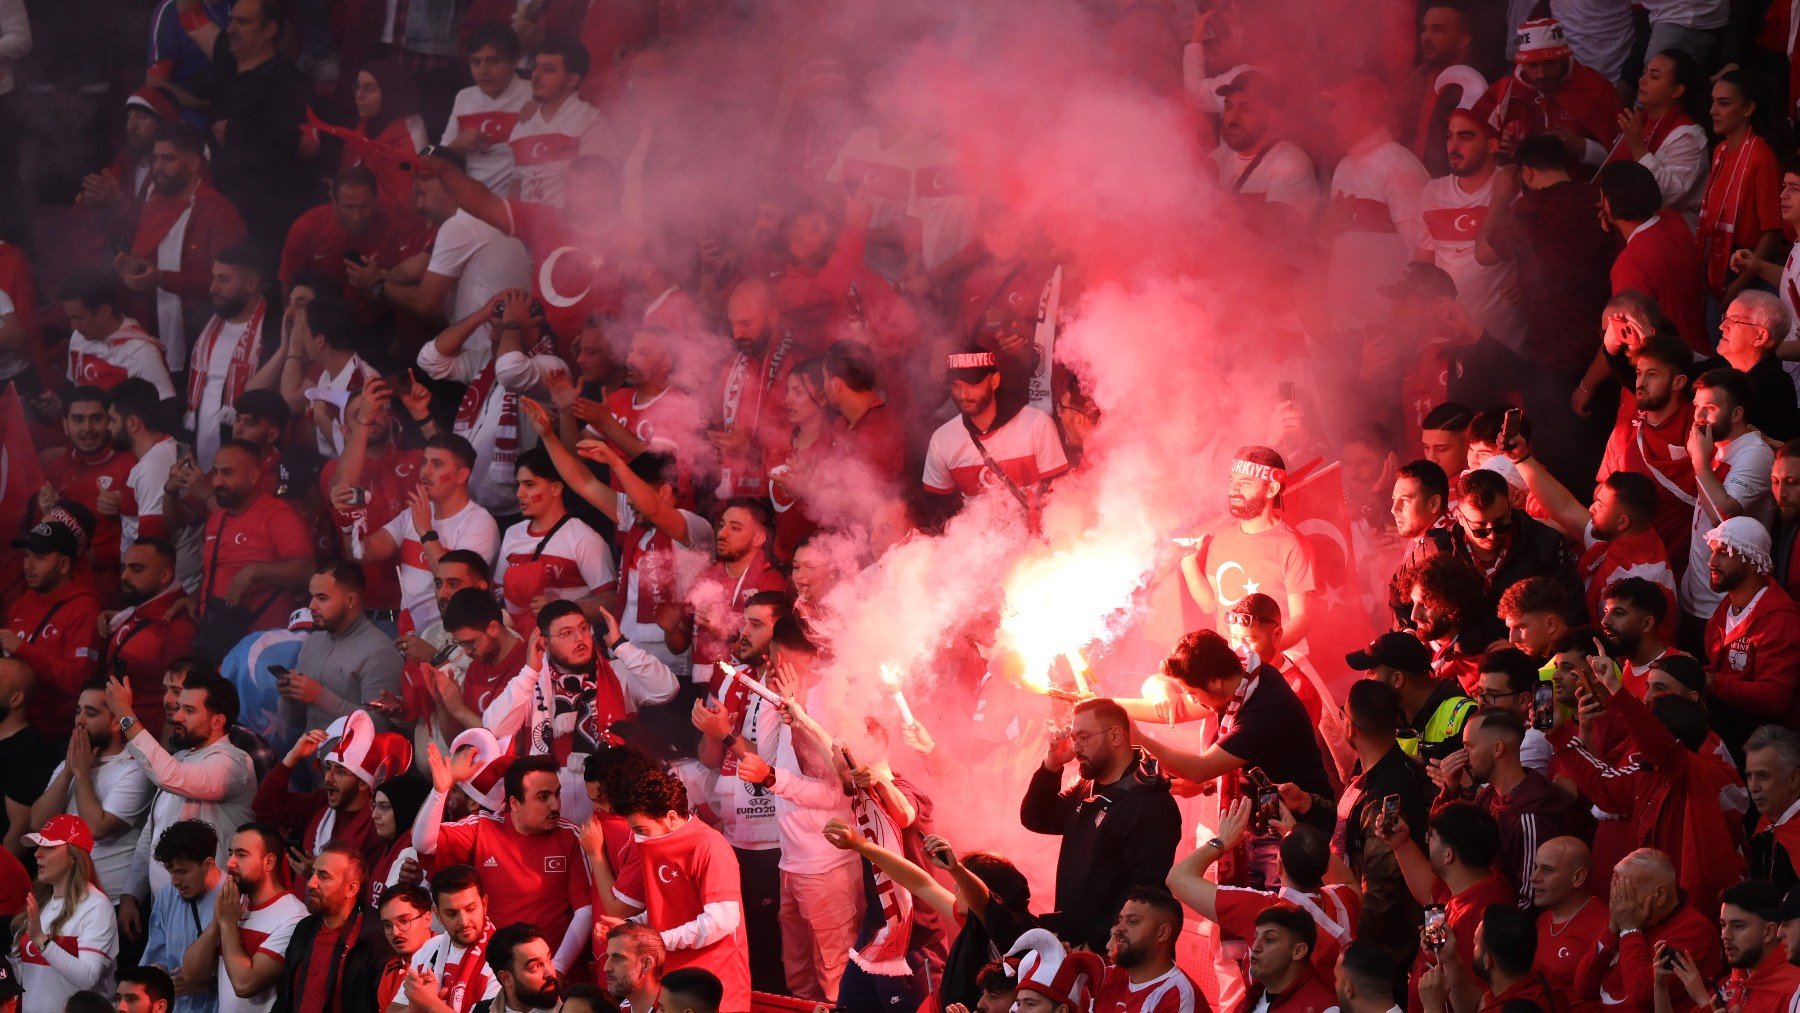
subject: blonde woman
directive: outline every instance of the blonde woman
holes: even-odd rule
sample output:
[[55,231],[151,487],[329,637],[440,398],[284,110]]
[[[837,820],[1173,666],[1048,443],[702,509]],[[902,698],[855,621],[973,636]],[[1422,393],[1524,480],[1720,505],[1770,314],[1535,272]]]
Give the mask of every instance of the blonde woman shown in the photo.
[[91,990],[110,995],[118,945],[113,907],[99,885],[91,856],[94,840],[90,826],[78,816],[63,813],[50,819],[38,832],[22,838],[36,848],[37,884],[27,898],[26,912],[13,920],[14,944],[11,954],[20,982],[31,996],[33,1009],[57,1010],[77,991]]

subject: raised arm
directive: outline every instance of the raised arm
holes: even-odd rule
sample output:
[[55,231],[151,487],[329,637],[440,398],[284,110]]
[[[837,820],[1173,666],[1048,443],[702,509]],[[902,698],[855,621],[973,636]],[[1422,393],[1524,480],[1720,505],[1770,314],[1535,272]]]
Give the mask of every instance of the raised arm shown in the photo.
[[[940,883],[927,871],[904,857],[880,847],[862,835],[846,820],[835,818],[825,824],[823,835],[834,847],[855,852],[886,874],[898,885],[926,904],[951,924],[960,921],[955,894]],[[956,861],[953,852],[950,860]]]
[[539,435],[541,444],[546,450],[566,487],[599,510],[612,522],[618,523],[617,495],[613,489],[599,480],[563,441],[544,406],[532,398],[522,396],[519,400],[521,412]]

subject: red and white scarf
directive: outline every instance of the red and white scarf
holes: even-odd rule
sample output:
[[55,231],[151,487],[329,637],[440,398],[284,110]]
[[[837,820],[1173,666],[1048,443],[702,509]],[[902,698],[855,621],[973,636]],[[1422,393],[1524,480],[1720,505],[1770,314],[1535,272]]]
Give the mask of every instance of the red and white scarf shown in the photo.
[[[1705,284],[1716,295],[1725,288],[1731,254],[1741,243],[1735,232],[1740,209],[1745,197],[1745,182],[1750,166],[1757,160],[1759,149],[1768,154],[1768,144],[1752,131],[1734,151],[1725,143],[1718,144],[1713,153],[1709,179],[1698,223],[1698,235],[1702,245]],[[1754,241],[1755,237],[1740,237]]]
[[[435,967],[439,981],[439,997],[456,1013],[467,1013],[482,1000],[491,973],[485,958],[485,950],[494,931],[494,925],[490,921],[485,924],[480,940],[464,952],[453,977],[447,976],[448,967]],[[447,945],[442,952],[443,960],[448,961],[450,949]]]
[[[898,885],[878,866],[871,863],[876,891],[885,922],[865,946],[851,951],[850,958],[866,973],[898,977],[908,976],[913,972],[906,960],[910,937],[913,903],[912,894]],[[852,799],[852,810],[859,832],[877,846],[893,854],[904,854],[900,830],[885,806],[869,792],[858,790]]]
[[[232,351],[220,402],[228,411],[245,390],[256,368],[256,358],[267,306],[266,301],[259,297]],[[207,371],[216,345],[227,321],[216,313],[200,334],[189,362],[187,426],[191,429],[196,426],[207,381]]]
[[[511,486],[515,478],[515,467],[520,448],[519,393],[501,387],[500,411],[494,437],[494,453],[489,463],[488,480],[502,486]],[[457,409],[453,430],[457,434],[470,438],[497,383],[496,364],[497,350],[467,389]],[[533,356],[554,354],[554,344],[550,335],[541,331],[527,353]]]
[[658,607],[666,602],[679,602],[676,563],[676,543],[672,537],[660,529],[634,525],[627,534],[620,567],[622,586],[628,586],[631,575],[635,572],[637,576],[635,622],[647,625],[655,622]]

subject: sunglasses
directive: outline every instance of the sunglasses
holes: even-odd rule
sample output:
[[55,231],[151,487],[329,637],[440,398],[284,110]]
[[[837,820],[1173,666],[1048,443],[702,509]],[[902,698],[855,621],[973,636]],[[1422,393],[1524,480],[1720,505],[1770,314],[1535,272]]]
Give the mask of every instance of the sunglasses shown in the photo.
[[1461,522],[1466,531],[1472,536],[1480,538],[1489,536],[1493,534],[1502,534],[1510,532],[1514,526],[1514,520],[1510,516],[1484,525],[1478,525],[1471,523],[1465,519]]

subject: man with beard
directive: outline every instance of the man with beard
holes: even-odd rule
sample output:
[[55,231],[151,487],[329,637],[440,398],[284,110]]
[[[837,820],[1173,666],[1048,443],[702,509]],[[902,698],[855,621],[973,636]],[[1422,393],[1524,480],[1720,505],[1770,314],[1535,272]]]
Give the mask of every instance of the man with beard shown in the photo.
[[230,426],[232,405],[250,386],[268,351],[279,343],[280,313],[270,313],[262,293],[264,276],[258,253],[246,244],[221,250],[213,262],[209,292],[215,312],[195,340],[188,376],[185,424],[194,435],[196,460],[202,470],[208,469]]
[[1558,137],[1570,161],[1598,167],[1606,158],[1608,148],[1619,134],[1620,104],[1617,91],[1606,77],[1577,61],[1564,37],[1562,25],[1553,18],[1538,18],[1518,26],[1515,73],[1494,84],[1475,106],[1476,113],[1486,118],[1500,136],[1503,150],[1509,152],[1524,138],[1545,133]]
[[[552,976],[559,970],[568,973],[585,963],[593,914],[590,877],[575,827],[561,818],[559,764],[552,756],[534,755],[516,758],[504,772],[504,810],[499,813],[481,813],[447,825],[442,822],[446,800],[457,782],[448,760],[434,745],[427,750],[433,786],[413,827],[413,841],[430,876],[450,865],[465,864],[482,870],[483,884],[492,900],[490,919],[508,924],[523,920],[559,940]],[[502,951],[497,938],[490,945],[490,964]]]
[[563,975],[559,970],[544,934],[530,923],[517,922],[496,930],[489,942],[486,958],[494,978],[499,984],[499,994],[475,1004],[471,1013],[538,1013],[558,1008]]
[[308,1013],[327,1010],[344,1013],[383,1013],[377,1006],[377,989],[390,952],[378,915],[359,902],[367,872],[357,849],[341,841],[326,845],[313,862],[303,895],[308,916],[295,925],[277,989],[274,1013]]
[[695,682],[713,677],[712,665],[729,657],[750,597],[762,591],[787,592],[787,582],[771,563],[767,545],[773,536],[773,519],[766,497],[741,496],[729,500],[721,509],[714,543],[715,561],[696,577],[687,597],[695,612],[692,658]]
[[227,875],[218,888],[212,919],[183,958],[182,965],[204,967],[216,963],[215,984],[219,996],[218,1013],[268,1013],[275,1006],[294,931],[309,912],[304,901],[287,890],[283,840],[279,829],[266,824],[244,823],[228,840]]
[[100,885],[110,898],[123,895],[134,873],[130,866],[138,839],[137,828],[150,804],[153,789],[142,768],[125,755],[117,718],[107,706],[104,680],[95,679],[84,686],[77,702],[76,727],[69,740],[64,759],[31,809],[30,829],[38,830],[58,814],[78,815],[91,827],[95,844],[89,851]]
[[1623,578],[1649,579],[1665,590],[1669,612],[1674,610],[1677,584],[1667,551],[1654,526],[1657,507],[1657,486],[1651,478],[1629,471],[1614,471],[1594,486],[1593,502],[1585,507],[1532,453],[1531,444],[1521,436],[1502,452],[1513,461],[1528,490],[1551,522],[1570,543],[1583,546],[1576,568],[1585,593],[1587,615],[1601,616],[1605,588]]
[[[1747,880],[1728,889],[1721,897],[1719,928],[1726,964],[1733,970],[1717,987],[1727,1007],[1753,1013],[1791,1009],[1800,995],[1800,968],[1790,964],[1780,937],[1781,924],[1777,919],[1782,897],[1781,889],[1765,881]],[[1678,1003],[1680,996],[1673,991],[1684,980],[1671,974],[1662,980]],[[1690,988],[1686,997],[1697,1005],[1713,1002],[1711,993],[1696,997]]]
[[1096,1008],[1113,1013],[1194,1013],[1206,1010],[1206,1002],[1198,987],[1176,964],[1176,946],[1182,930],[1183,915],[1180,904],[1164,890],[1139,886],[1128,893],[1109,934],[1107,954],[1111,964],[1097,991]]
[[1758,728],[1746,742],[1744,776],[1751,803],[1759,817],[1749,841],[1750,876],[1784,889],[1796,885],[1796,858],[1800,854],[1800,822],[1794,818],[1800,811],[1800,732],[1771,723]]
[[27,721],[26,706],[34,688],[34,677],[28,665],[15,659],[0,658],[0,792],[5,798],[0,804],[5,822],[3,849],[20,854],[26,845],[20,843],[27,829],[32,804],[42,792],[50,777],[55,748],[51,741]]
[[[1691,464],[1686,459],[1685,441],[1692,424],[1693,405],[1689,371],[1694,361],[1691,349],[1675,335],[1646,335],[1635,349],[1627,352],[1633,370],[1631,410],[1622,410],[1609,436],[1596,480],[1603,482],[1615,471],[1628,471],[1648,476],[1656,485],[1657,500],[1651,524],[1664,545],[1679,579],[1688,567],[1689,534],[1693,519],[1696,482]],[[1622,313],[1618,322],[1629,323]]]
[[1772,719],[1789,727],[1800,727],[1800,693],[1795,692],[1800,676],[1800,606],[1770,580],[1769,535],[1754,519],[1735,516],[1707,533],[1703,542],[1711,549],[1706,572],[1711,589],[1722,598],[1706,627],[1704,638],[1706,667],[1713,676],[1707,702],[1713,725],[1736,756],[1753,727]]
[[1507,296],[1514,289],[1514,270],[1509,261],[1483,265],[1475,255],[1477,235],[1491,205],[1499,138],[1485,120],[1464,108],[1450,112],[1446,145],[1448,174],[1430,180],[1421,191],[1420,202],[1428,239],[1420,251],[1453,279],[1456,297],[1481,329],[1509,348],[1517,348],[1524,337],[1524,320],[1518,304]]
[[1453,553],[1428,558],[1404,577],[1413,610],[1414,634],[1426,647],[1429,674],[1468,695],[1478,683],[1478,660],[1489,643],[1506,635],[1482,589],[1481,572],[1467,560]]
[[185,678],[176,709],[168,718],[169,750],[134,717],[132,688],[116,676],[106,684],[107,705],[118,718],[128,751],[145,770],[156,790],[130,866],[138,873],[121,902],[120,921],[142,925],[136,908],[153,893],[170,885],[168,871],[151,860],[154,844],[164,830],[183,819],[200,818],[215,827],[237,827],[249,822],[256,775],[250,756],[230,742],[229,731],[237,716],[238,698],[234,685],[212,672],[193,672]]
[[616,605],[618,579],[609,547],[587,524],[569,514],[563,503],[565,485],[547,452],[540,446],[520,456],[515,469],[517,502],[523,519],[507,528],[502,536],[493,581],[502,587],[504,600],[515,629],[530,628],[548,606],[556,602],[573,602],[592,612]]
[[124,555],[119,582],[124,609],[100,613],[98,630],[105,639],[101,669],[112,674],[122,671],[132,687],[138,708],[136,715],[156,736],[162,733],[165,713],[157,698],[164,674],[175,659],[191,649],[195,633],[191,599],[176,578],[176,549],[163,538],[140,538]]
[[459,680],[446,667],[432,666],[424,673],[437,714],[439,729],[448,742],[467,728],[480,726],[482,713],[527,664],[527,644],[507,626],[504,612],[486,588],[467,587],[450,596],[443,610],[443,629],[449,640],[459,646],[467,662]]
[[677,693],[677,678],[660,660],[623,637],[611,613],[600,611],[605,628],[603,641],[612,660],[602,655],[596,645],[593,627],[576,603],[557,600],[538,612],[537,639],[543,646],[528,653],[525,664],[483,711],[481,724],[500,738],[515,737],[514,752],[520,756],[546,755],[560,765],[562,806],[574,820],[586,821],[589,811],[582,771],[585,758],[613,740],[611,726],[616,722],[633,718],[644,707],[669,701]]
[[1456,555],[1472,564],[1482,574],[1482,583],[1491,599],[1498,599],[1512,586],[1535,576],[1553,581],[1572,599],[1581,593],[1574,560],[1560,532],[1513,506],[1507,480],[1494,470],[1476,469],[1464,473],[1455,483],[1457,495],[1455,514],[1458,524],[1452,536]]
[[[1688,565],[1679,589],[1681,645],[1690,649],[1701,644],[1700,630],[1720,607],[1722,592],[1711,588],[1708,569],[1711,553],[1706,534],[1729,519],[1743,517],[1766,529],[1771,525],[1773,511],[1769,486],[1773,457],[1767,441],[1748,423],[1750,388],[1745,374],[1731,369],[1711,369],[1694,380],[1694,421],[1684,442],[1689,468],[1695,479],[1697,492],[1691,520]],[[1764,573],[1772,569],[1767,532],[1762,535]]]
[[717,772],[713,809],[719,816],[719,829],[736,853],[741,873],[753,984],[760,991],[782,992],[787,989],[782,965],[779,908],[781,887],[779,867],[781,857],[775,800],[767,789],[738,777],[739,759],[743,754],[765,752],[759,736],[763,711],[771,706],[762,696],[749,691],[736,675],[741,672],[768,684],[774,674],[769,647],[776,624],[794,613],[793,597],[779,591],[758,591],[746,600],[742,625],[732,647],[733,675],[726,676],[715,667],[706,673],[712,677],[708,699],[696,701],[690,719],[703,736],[696,753],[702,764]]
[[434,912],[445,931],[432,936],[410,958],[403,987],[394,1000],[394,1006],[409,1006],[427,1013],[469,1013],[478,1002],[492,998],[501,988],[486,960],[487,946],[496,929],[488,916],[489,899],[475,868],[465,865],[445,868],[432,875],[430,887]]
[[946,422],[930,438],[921,481],[928,492],[945,497],[958,493],[962,499],[1004,489],[1017,503],[1031,529],[1036,530],[1048,483],[1068,471],[1069,465],[1056,424],[1049,415],[1025,403],[1023,391],[1009,391],[1004,402],[998,397],[1002,379],[994,352],[974,349],[947,356],[947,377],[950,395],[960,415]]
[[468,489],[477,454],[465,437],[443,433],[428,439],[418,470],[418,484],[409,495],[406,509],[401,510],[384,526],[372,532],[364,544],[361,558],[365,563],[396,559],[402,606],[409,616],[413,630],[427,627],[440,618],[434,588],[433,566],[449,552],[460,549],[472,551],[490,561],[498,551],[499,532],[491,513],[470,498]]
[[1267,447],[1247,446],[1237,450],[1232,462],[1227,501],[1229,515],[1203,534],[1194,553],[1180,561],[1186,587],[1203,611],[1215,615],[1219,633],[1228,633],[1230,609],[1247,594],[1261,592],[1275,600],[1285,618],[1280,648],[1300,648],[1309,629],[1309,597],[1315,589],[1311,556],[1302,538],[1278,514],[1287,477],[1285,462],[1277,452]]
[[1800,441],[1790,441],[1775,450],[1770,479],[1771,492],[1777,516],[1773,530],[1772,575],[1774,582],[1792,595],[1800,588],[1800,567],[1794,566],[1800,553],[1800,503]]
[[206,180],[205,138],[194,127],[183,122],[170,122],[158,128],[151,149],[151,194],[144,204],[128,249],[115,258],[115,269],[126,286],[138,295],[124,308],[129,317],[154,323],[150,330],[162,340],[171,374],[189,368],[189,338],[203,316],[216,257],[246,238],[246,227],[236,207]]
[[765,443],[779,440],[786,418],[782,398],[787,376],[798,359],[793,334],[783,326],[772,287],[763,279],[752,278],[740,283],[731,293],[726,312],[736,353],[723,378],[719,423],[706,434],[720,458],[721,487],[731,495],[758,495],[767,490],[762,458]]
[[1273,78],[1259,71],[1247,70],[1216,89],[1223,103],[1219,126],[1219,145],[1212,153],[1221,187],[1239,198],[1254,227],[1269,239],[1290,236],[1312,217],[1320,196],[1313,163],[1299,146],[1279,136],[1276,127],[1283,113],[1281,88]]
[[[310,578],[310,607],[314,617],[314,633],[303,642],[292,673],[278,677],[283,717],[290,727],[322,728],[357,711],[364,701],[401,698],[403,659],[390,638],[365,617],[362,602],[364,588],[361,568],[340,559],[320,567]],[[391,732],[395,724],[387,714],[375,717],[376,728]]]
[[[1481,785],[1473,800],[1493,816],[1499,827],[1499,847],[1495,866],[1514,885],[1518,909],[1532,910],[1531,875],[1539,840],[1585,831],[1590,824],[1570,795],[1553,785],[1542,771],[1524,766],[1520,753],[1528,729],[1525,720],[1513,710],[1489,705],[1476,713],[1465,729],[1468,774],[1473,784]],[[1454,797],[1455,792],[1447,790],[1445,797]]]
[[[111,163],[103,169],[85,175],[76,202],[80,207],[97,209],[119,221],[132,222],[152,191],[151,155],[156,133],[162,124],[178,121],[179,110],[171,88],[147,84],[131,93],[125,103],[123,145]],[[158,50],[157,32],[153,28],[152,53]],[[160,57],[152,56],[151,64],[160,63]]]
[[1400,466],[1395,473],[1391,509],[1397,536],[1405,541],[1405,549],[1389,583],[1389,604],[1393,614],[1393,629],[1408,630],[1413,628],[1413,607],[1405,576],[1427,558],[1449,552],[1451,548],[1450,530],[1452,523],[1448,515],[1449,487],[1445,471],[1431,460],[1419,459]]
[[62,426],[70,446],[49,451],[43,466],[45,484],[36,497],[40,517],[48,514],[62,498],[79,504],[94,515],[91,563],[96,587],[105,602],[115,601],[117,565],[122,551],[120,507],[136,457],[127,450],[116,448],[110,436],[107,396],[97,387],[78,386],[65,395]]
[[606,934],[606,954],[603,969],[603,982],[607,992],[616,1002],[621,1013],[650,1013],[654,1011],[667,952],[658,932],[646,925],[628,922],[613,927]]
[[[1116,913],[1133,886],[1160,886],[1167,878],[1180,836],[1180,816],[1165,777],[1149,754],[1134,745],[1131,722],[1124,709],[1110,699],[1096,697],[1076,704],[1070,735],[1053,737],[1043,764],[1034,772],[1020,806],[1021,823],[1030,832],[1061,837],[1056,876],[1056,903],[1076,937],[1098,953],[1105,949],[1109,914]],[[1063,791],[1063,770],[1071,759],[1078,762],[1080,781]]]
[[117,498],[106,497],[105,504],[119,515],[121,551],[130,548],[139,537],[158,536],[171,538],[198,570],[199,527],[169,523],[179,518],[167,517],[164,506],[176,502],[165,491],[177,462],[178,445],[170,430],[161,401],[151,382],[135,376],[121,382],[113,391],[108,413],[108,425],[115,448],[129,450],[136,459]]
[[[386,852],[391,842],[378,838],[369,812],[375,785],[404,771],[391,769],[410,759],[410,744],[396,733],[377,733],[366,711],[358,711],[327,729],[313,729],[302,735],[281,762],[262,780],[252,804],[255,819],[280,826],[305,856],[318,856],[329,843],[348,843],[371,868]],[[289,789],[293,770],[335,739],[323,762],[323,788],[297,794]]]
[[1393,984],[1398,968],[1393,958],[1374,942],[1356,941],[1345,947],[1335,968],[1335,989],[1338,1009],[1344,1013],[1393,1013],[1399,1008],[1394,1004]]
[[26,591],[14,600],[10,615],[0,630],[0,653],[30,665],[38,684],[26,708],[31,725],[54,740],[67,734],[77,695],[98,666],[97,632],[100,603],[88,579],[75,575],[76,560],[82,556],[80,540],[70,520],[46,519],[10,543],[14,549],[25,549],[20,565]]
[[1673,650],[1664,638],[1671,612],[1665,587],[1642,577],[1626,577],[1608,584],[1601,594],[1601,606],[1597,616],[1600,628],[1609,637],[1611,648],[1609,652],[1619,666],[1621,686],[1629,693],[1644,698],[1651,666]]
[[1471,66],[1475,44],[1471,14],[1452,0],[1432,0],[1420,5],[1418,36],[1418,58],[1402,96],[1407,107],[1403,114],[1412,116],[1413,123],[1401,123],[1401,139],[1422,162],[1435,179],[1446,173],[1445,138],[1450,129],[1446,119],[1457,111],[1471,108],[1489,87],[1483,71]]

